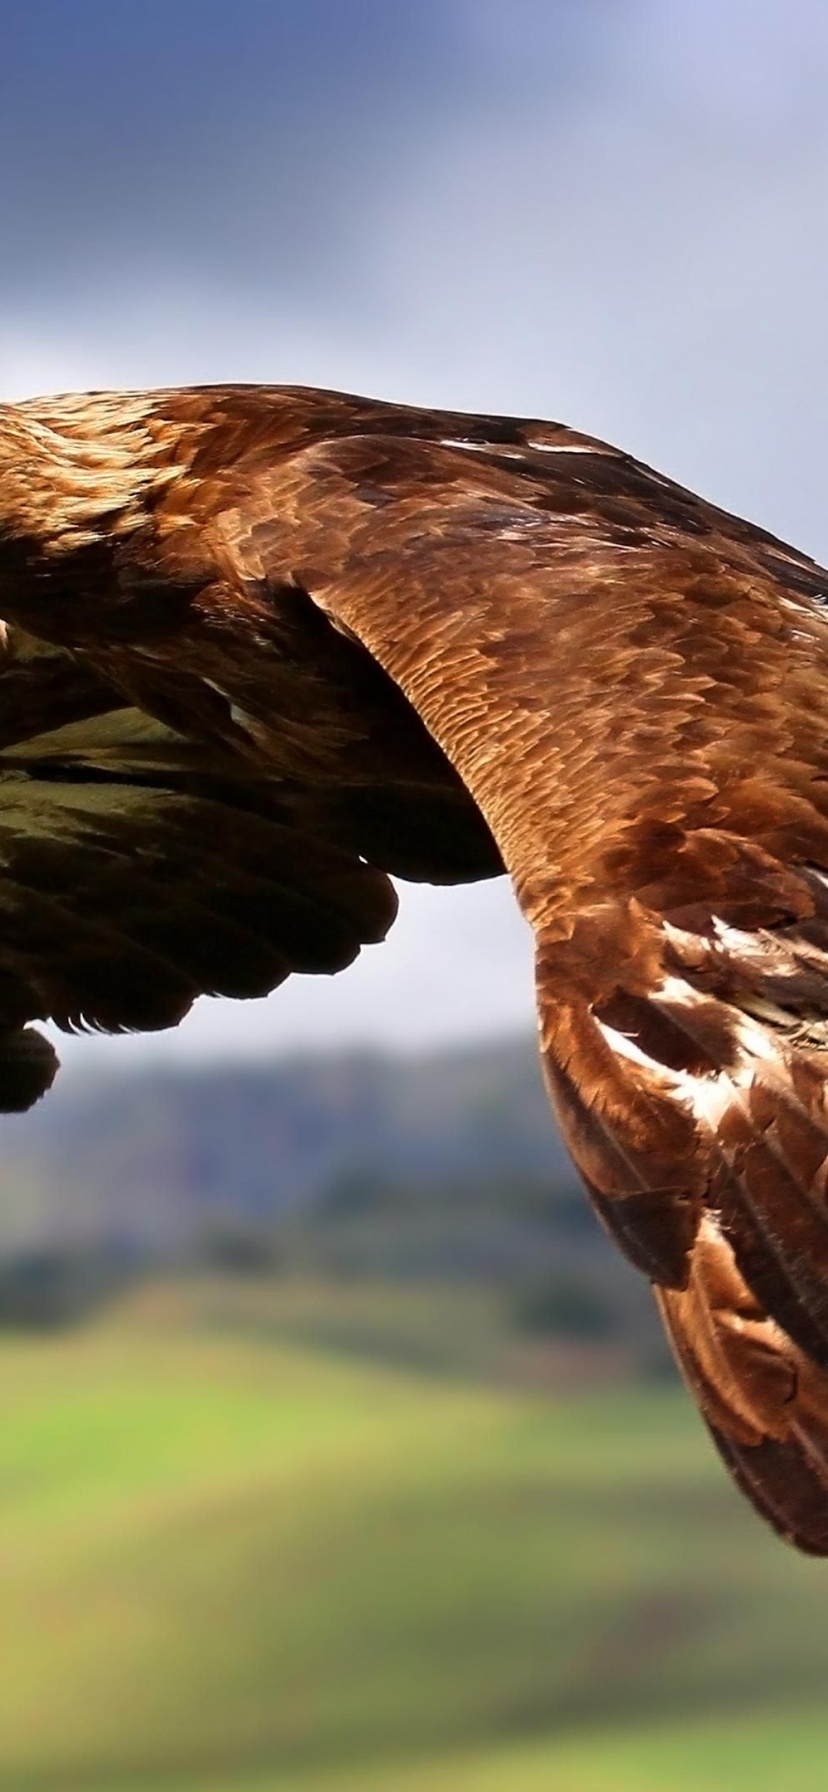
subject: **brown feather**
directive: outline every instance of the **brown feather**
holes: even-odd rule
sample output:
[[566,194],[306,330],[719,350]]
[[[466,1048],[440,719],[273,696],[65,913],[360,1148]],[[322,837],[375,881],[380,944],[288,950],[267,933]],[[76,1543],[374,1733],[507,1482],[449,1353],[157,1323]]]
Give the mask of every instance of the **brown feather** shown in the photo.
[[198,992],[259,993],[294,969],[335,970],[386,929],[394,908],[385,872],[450,882],[508,871],[536,938],[542,1054],[562,1130],[604,1223],[651,1280],[683,1371],[735,1480],[776,1528],[807,1550],[828,1554],[828,745],[828,573],[758,528],[727,515],[614,449],[549,423],[420,411],[298,389],[232,387],[0,406],[0,611],[10,624],[0,686],[0,1099],[17,1106],[47,1084],[53,1068],[23,1028],[39,1016],[109,1027],[172,1025]]

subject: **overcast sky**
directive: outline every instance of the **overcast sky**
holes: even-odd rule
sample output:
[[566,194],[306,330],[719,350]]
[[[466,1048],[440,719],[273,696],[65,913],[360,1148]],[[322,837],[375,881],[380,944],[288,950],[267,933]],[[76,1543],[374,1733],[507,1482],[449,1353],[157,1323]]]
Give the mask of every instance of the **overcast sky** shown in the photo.
[[[0,397],[99,385],[147,385],[235,379],[321,383],[416,402],[552,416],[603,435],[827,560],[825,419],[828,414],[828,4],[821,0],[314,0],[0,0]],[[119,1063],[144,1053],[461,1037],[532,1023],[531,968],[526,935],[503,883],[467,892],[406,891],[393,936],[339,980],[296,980],[265,1005],[202,1004],[175,1039],[115,1047]]]

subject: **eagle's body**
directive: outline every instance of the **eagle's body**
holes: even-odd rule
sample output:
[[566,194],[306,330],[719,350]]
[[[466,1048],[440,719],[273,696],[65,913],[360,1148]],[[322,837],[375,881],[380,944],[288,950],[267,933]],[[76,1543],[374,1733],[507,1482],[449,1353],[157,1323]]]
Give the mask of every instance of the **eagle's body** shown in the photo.
[[297,389],[222,388],[0,405],[0,614],[7,623],[0,696],[0,1108],[26,1107],[50,1083],[55,1060],[27,1022],[138,1028],[174,1025],[197,994],[262,995],[293,970],[337,971],[389,927],[396,905],[388,874],[451,883],[508,871],[536,938],[543,1064],[564,1134],[604,1222],[651,1280],[687,1379],[736,1478],[773,1524],[805,1549],[828,1554],[828,746],[828,574],[760,530],[720,512],[615,450],[556,425],[418,411]]

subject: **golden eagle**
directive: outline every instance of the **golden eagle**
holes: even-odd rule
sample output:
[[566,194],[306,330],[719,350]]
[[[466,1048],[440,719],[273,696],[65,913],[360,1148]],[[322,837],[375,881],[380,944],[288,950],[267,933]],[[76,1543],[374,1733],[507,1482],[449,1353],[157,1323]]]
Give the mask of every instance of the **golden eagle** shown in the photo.
[[50,1084],[57,1061],[30,1021],[49,1017],[62,1028],[149,1029],[175,1025],[200,993],[259,997],[295,971],[335,973],[389,928],[397,905],[389,875],[453,884],[507,872],[536,939],[541,1048],[551,1098],[569,1148],[603,1222],[650,1280],[684,1375],[735,1479],[777,1529],[808,1552],[828,1552],[828,572],[759,529],[722,512],[617,450],[556,424],[404,408],[325,391],[232,386],[142,394],[90,394],[0,407],[0,1108],[24,1109]]

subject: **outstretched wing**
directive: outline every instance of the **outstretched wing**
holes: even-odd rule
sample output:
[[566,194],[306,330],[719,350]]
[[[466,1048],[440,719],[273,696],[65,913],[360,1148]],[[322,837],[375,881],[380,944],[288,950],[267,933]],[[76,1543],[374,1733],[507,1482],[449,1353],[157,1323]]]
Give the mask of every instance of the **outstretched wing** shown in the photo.
[[261,474],[225,530],[241,574],[255,564],[274,582],[289,568],[327,615],[357,635],[399,684],[463,777],[495,835],[538,941],[538,981],[544,1062],[563,1132],[605,1224],[651,1280],[679,1361],[731,1472],[767,1518],[803,1549],[828,1554],[828,1117],[828,751],[824,723],[828,662],[827,577],[809,561],[601,446],[527,426],[511,444],[452,436],[429,444],[370,433],[305,446],[278,475]]
[[362,944],[382,939],[394,916],[397,901],[387,876],[313,831],[297,794],[274,778],[255,777],[248,766],[218,746],[191,739],[132,706],[65,652],[43,647],[10,631],[0,682],[0,1109],[26,1108],[50,1082],[57,1064],[50,1046],[25,1024],[47,1016],[66,1029],[146,1030],[174,1026],[201,993],[241,997],[264,996],[294,971],[335,972],[353,961]]
[[[69,644],[97,693],[88,712],[20,733],[0,754],[0,858],[4,862],[0,1010],[20,1066],[24,1020],[50,1011],[67,1024],[160,1025],[175,1019],[199,989],[269,988],[290,968],[335,968],[388,924],[392,897],[378,867],[436,879],[488,875],[503,859],[536,937],[543,1061],[565,1136],[604,1222],[651,1280],[688,1382],[736,1479],[775,1526],[805,1549],[828,1554],[828,1119],[828,750],[823,719],[828,678],[827,574],[771,537],[718,511],[614,450],[550,425],[407,411],[329,394],[232,389],[56,404],[13,422],[0,519],[22,570],[8,569],[9,616],[41,638]],[[102,707],[97,676],[124,706]],[[31,578],[32,540],[46,542]]]

